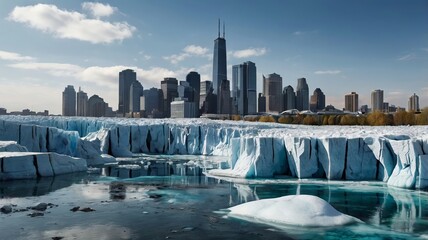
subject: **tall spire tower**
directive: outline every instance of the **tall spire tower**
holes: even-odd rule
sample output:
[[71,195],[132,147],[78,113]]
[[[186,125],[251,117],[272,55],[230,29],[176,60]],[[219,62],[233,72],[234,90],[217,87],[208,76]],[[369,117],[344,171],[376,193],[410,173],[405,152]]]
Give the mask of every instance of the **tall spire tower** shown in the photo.
[[[213,93],[217,95],[217,113],[224,113],[221,106],[225,99],[222,100],[222,93],[220,90],[222,80],[227,81],[227,70],[226,49],[225,30],[225,26],[223,22],[223,37],[220,36],[220,20],[219,18],[218,27],[218,38],[214,40],[213,66],[213,76],[212,80],[213,84]],[[228,101],[230,100],[225,100]]]

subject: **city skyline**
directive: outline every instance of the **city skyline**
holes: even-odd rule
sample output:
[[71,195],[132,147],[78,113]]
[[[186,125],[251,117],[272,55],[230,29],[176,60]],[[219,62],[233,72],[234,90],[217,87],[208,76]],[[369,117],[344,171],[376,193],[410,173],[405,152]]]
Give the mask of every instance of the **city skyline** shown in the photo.
[[[283,86],[292,85],[295,89],[297,78],[307,78],[310,93],[320,87],[326,96],[326,105],[331,104],[340,109],[344,108],[344,96],[350,92],[358,92],[360,105],[370,105],[370,94],[375,89],[384,89],[384,101],[402,107],[407,107],[409,97],[415,93],[419,96],[420,108],[428,106],[428,68],[428,49],[427,36],[428,4],[423,1],[396,1],[388,4],[384,1],[351,1],[344,3],[337,1],[308,2],[284,1],[253,2],[253,7],[241,5],[241,1],[212,3],[192,1],[160,2],[106,2],[99,4],[86,2],[46,1],[41,5],[24,1],[0,2],[0,28],[3,36],[0,40],[0,85],[0,106],[12,111],[28,108],[38,111],[47,109],[54,114],[61,114],[61,93],[66,85],[82,86],[88,95],[99,94],[117,111],[118,72],[130,68],[136,70],[139,80],[145,89],[158,88],[165,77],[173,77],[183,81],[190,71],[201,73],[201,81],[212,80],[213,41],[217,36],[217,22],[219,17],[226,22],[227,54],[227,79],[232,80],[232,66],[247,61],[253,61],[257,66],[257,93],[262,92],[262,76],[276,72],[282,76]],[[263,5],[272,18],[261,18],[258,13]],[[216,4],[222,9],[221,13],[201,12],[212,7]],[[92,24],[92,33],[81,27],[85,25]],[[298,16],[304,12],[305,18]],[[237,10],[240,14],[234,15]]]

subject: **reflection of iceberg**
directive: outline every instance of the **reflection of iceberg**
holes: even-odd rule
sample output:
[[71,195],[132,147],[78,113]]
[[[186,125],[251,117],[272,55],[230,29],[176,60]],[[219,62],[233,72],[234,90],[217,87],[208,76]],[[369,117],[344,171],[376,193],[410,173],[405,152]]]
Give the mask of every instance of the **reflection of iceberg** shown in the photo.
[[89,165],[115,160],[100,154],[109,154],[115,157],[130,157],[134,154],[165,154],[216,155],[229,157],[228,166],[221,165],[221,169],[212,170],[211,174],[244,178],[265,177],[269,178],[278,175],[287,175],[299,178],[323,178],[331,180],[380,180],[386,182],[391,186],[407,188],[428,187],[427,169],[428,141],[424,134],[428,130],[427,126],[400,127],[324,126],[313,127],[309,126],[294,126],[277,124],[225,121],[214,121],[206,119],[189,119],[178,122],[173,119],[134,119],[34,117],[0,116],[0,141],[15,141],[30,151],[39,152],[54,152],[87,159]]
[[54,239],[54,237],[62,236],[65,239],[75,239],[76,237],[80,239],[102,239],[106,240],[123,239],[131,239],[132,233],[131,229],[125,227],[112,224],[102,225],[97,224],[89,226],[79,226],[68,227],[61,229],[53,230],[49,230],[42,232],[30,232],[30,239]]

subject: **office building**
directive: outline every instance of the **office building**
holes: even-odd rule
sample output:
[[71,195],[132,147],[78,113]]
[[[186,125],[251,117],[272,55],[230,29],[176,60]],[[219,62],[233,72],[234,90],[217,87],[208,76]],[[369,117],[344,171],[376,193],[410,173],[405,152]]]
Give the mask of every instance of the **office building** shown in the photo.
[[87,116],[94,117],[102,117],[106,116],[106,109],[107,105],[102,98],[97,95],[92,95],[88,100]]
[[359,97],[357,93],[355,92],[351,92],[350,94],[346,94],[345,97],[345,110],[351,112],[357,112],[358,110],[358,97]]
[[119,74],[119,96],[118,113],[122,115],[123,116],[129,111],[130,107],[130,88],[133,83],[137,80],[137,77],[136,72],[130,69],[122,70]]
[[140,110],[140,98],[143,94],[143,87],[139,81],[137,80],[136,80],[131,84],[130,88],[129,101],[129,107],[128,112],[133,113],[139,112]]
[[266,112],[266,97],[262,94],[264,93],[259,93],[258,96],[258,111],[259,113]]
[[193,100],[194,101],[196,105],[195,112],[195,117],[199,117],[199,109],[201,104],[200,100],[201,86],[200,74],[196,72],[193,71],[188,73],[186,77],[186,82],[188,82],[191,88],[192,87],[194,90],[195,97],[194,95]]
[[164,78],[164,79],[161,83],[161,87],[163,94],[163,103],[164,117],[169,118],[171,115],[171,110],[170,106],[172,101],[177,97],[178,97],[178,80],[175,78]]
[[309,90],[308,85],[305,78],[299,78],[296,90],[296,109],[300,110],[298,111],[308,110],[309,108]]
[[184,98],[178,97],[180,98],[175,98],[175,99],[171,104],[171,118],[195,118],[195,112],[196,104],[195,102],[191,102]]
[[263,74],[263,94],[266,98],[266,112],[281,112],[282,110],[282,104],[283,100],[282,93],[282,77],[279,75],[275,73],[271,74],[269,74],[266,78]]
[[229,112],[224,109],[220,109],[226,99],[221,99],[228,94],[226,93],[221,93],[221,85],[223,80],[227,80],[227,69],[226,50],[225,29],[223,24],[223,37],[220,36],[220,21],[219,19],[218,34],[218,38],[214,40],[213,66],[213,77],[212,81],[213,87],[213,92],[217,97],[217,113],[224,113]]
[[408,111],[412,111],[416,112],[420,111],[419,102],[419,98],[415,93],[409,98],[408,105]]
[[63,92],[62,97],[62,115],[65,116],[76,116],[76,92],[73,86],[72,85],[68,85]]
[[296,95],[292,86],[288,85],[288,86],[284,88],[283,93],[283,106],[282,110],[287,110],[296,109]]
[[218,112],[219,110],[221,111],[216,113],[221,114],[231,114],[232,100],[231,101],[230,86],[230,81],[225,79],[221,81],[220,86],[219,92],[220,96],[216,96],[219,101],[217,107]]
[[163,116],[163,93],[161,89],[153,88],[149,88],[151,89],[145,90],[143,92],[143,96],[140,97],[140,109],[143,114],[143,117],[150,117],[154,118],[158,117]]
[[232,69],[232,92],[233,106],[232,108],[234,113],[241,115],[253,114],[257,112],[257,95],[256,84],[257,86],[256,77],[256,67],[254,63],[250,61],[247,61],[242,64],[234,65]]
[[371,110],[372,112],[379,111],[383,111],[384,109],[384,101],[383,90],[378,90],[380,89],[372,91],[371,96],[371,104],[372,108]]
[[324,109],[325,107],[325,96],[321,89],[320,88],[316,88],[314,91],[313,95],[311,97],[310,106],[310,110],[313,112],[317,112]]
[[76,115],[79,116],[86,116],[87,106],[88,102],[88,98],[87,93],[83,92],[79,86],[79,90],[77,93],[77,108]]

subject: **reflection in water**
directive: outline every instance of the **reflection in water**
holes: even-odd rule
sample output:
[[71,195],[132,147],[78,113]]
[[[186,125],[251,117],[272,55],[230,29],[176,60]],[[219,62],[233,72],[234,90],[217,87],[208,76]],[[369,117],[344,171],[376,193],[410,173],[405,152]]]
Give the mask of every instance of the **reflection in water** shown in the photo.
[[110,199],[113,200],[122,200],[126,199],[126,186],[124,183],[116,182],[112,182],[109,186]]
[[302,194],[315,195],[320,197],[327,201],[339,211],[346,214],[356,217],[368,224],[382,228],[404,233],[428,232],[428,194],[424,192],[399,189],[389,188],[385,186],[373,186],[369,184],[365,184],[350,185],[346,183],[340,184],[304,184],[300,183],[268,185],[264,184],[240,184],[234,183],[230,195],[230,206],[259,199],[280,197],[287,195]]
[[65,239],[76,239],[76,235],[81,239],[101,239],[105,240],[126,239],[131,239],[132,235],[131,229],[124,227],[116,225],[111,224],[109,225],[102,225],[80,226],[66,227],[66,228],[55,230],[50,230],[41,232],[41,236],[37,236],[37,233],[30,233],[29,239],[53,239],[60,236]]
[[37,179],[14,180],[10,181],[0,181],[0,198],[5,198],[35,196],[39,196],[44,195],[57,190],[71,186],[72,184],[79,183],[83,181],[89,181],[91,177],[84,173],[75,173],[73,174],[69,174],[52,177],[45,177]]

